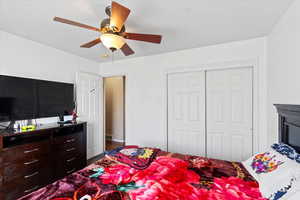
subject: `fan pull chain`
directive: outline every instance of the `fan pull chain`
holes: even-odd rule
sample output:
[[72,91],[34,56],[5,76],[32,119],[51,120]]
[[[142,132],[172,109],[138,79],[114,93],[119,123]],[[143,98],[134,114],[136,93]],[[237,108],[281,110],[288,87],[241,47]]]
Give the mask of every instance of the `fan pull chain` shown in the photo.
[[112,50],[112,65],[114,62],[114,52]]

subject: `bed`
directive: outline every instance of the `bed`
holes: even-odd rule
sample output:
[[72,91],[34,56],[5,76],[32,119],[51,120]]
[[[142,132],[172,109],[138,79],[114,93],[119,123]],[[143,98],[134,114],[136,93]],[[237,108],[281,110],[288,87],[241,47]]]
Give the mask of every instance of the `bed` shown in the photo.
[[119,147],[107,153],[101,159],[81,170],[19,199],[20,200],[150,200],[154,199],[165,200],[215,200],[263,200],[267,199],[274,200],[300,200],[300,192],[300,149],[300,106],[282,105],[276,105],[279,115],[279,143],[274,144],[269,150],[255,155],[243,163],[211,159],[203,157],[166,152],[156,148],[132,146]]

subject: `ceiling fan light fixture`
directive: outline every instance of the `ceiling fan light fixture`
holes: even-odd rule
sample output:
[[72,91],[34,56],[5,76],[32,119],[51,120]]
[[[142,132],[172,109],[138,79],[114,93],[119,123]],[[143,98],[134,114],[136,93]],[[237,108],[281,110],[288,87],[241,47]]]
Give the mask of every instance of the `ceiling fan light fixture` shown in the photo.
[[135,53],[126,42],[126,40],[134,40],[138,41],[149,42],[159,44],[161,43],[162,35],[145,34],[135,33],[130,33],[126,32],[125,24],[128,17],[130,13],[130,9],[112,0],[111,5],[105,8],[105,12],[109,17],[102,20],[99,27],[95,27],[84,24],[70,20],[58,17],[54,17],[54,19],[52,20],[62,23],[94,31],[101,35],[97,38],[80,46],[82,48],[90,48],[102,43],[106,48],[113,52],[120,49],[125,56],[129,56]]
[[109,49],[119,49],[123,47],[125,43],[125,42],[124,38],[116,34],[109,33],[105,33],[100,36],[101,42],[102,40],[103,45]]

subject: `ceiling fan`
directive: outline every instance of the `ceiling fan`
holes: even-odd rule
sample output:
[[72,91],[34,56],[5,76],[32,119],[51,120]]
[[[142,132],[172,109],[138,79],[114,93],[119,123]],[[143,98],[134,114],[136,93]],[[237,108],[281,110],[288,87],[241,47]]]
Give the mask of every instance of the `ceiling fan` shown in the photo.
[[141,41],[155,43],[160,44],[163,36],[159,35],[148,34],[130,33],[126,32],[125,23],[131,11],[127,8],[115,2],[113,0],[111,6],[106,7],[105,11],[109,18],[104,19],[101,23],[99,28],[94,27],[59,17],[54,17],[54,21],[76,26],[90,30],[95,31],[100,33],[100,37],[94,40],[84,44],[79,47],[86,48],[90,48],[102,42],[104,46],[113,52],[120,49],[126,57],[135,53],[128,45],[125,40],[126,39]]

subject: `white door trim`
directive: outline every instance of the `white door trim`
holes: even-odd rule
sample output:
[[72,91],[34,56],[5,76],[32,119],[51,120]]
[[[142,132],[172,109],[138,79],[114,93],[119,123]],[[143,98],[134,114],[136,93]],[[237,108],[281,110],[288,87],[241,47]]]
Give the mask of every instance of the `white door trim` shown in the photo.
[[[200,71],[221,70],[228,69],[245,68],[249,68],[249,67],[253,69],[253,152],[255,153],[261,151],[260,141],[264,139],[263,134],[259,134],[260,126],[260,121],[259,110],[261,105],[259,105],[260,84],[259,81],[259,58],[255,59],[241,60],[220,62],[204,64],[200,64],[196,66],[182,67],[167,69],[164,73],[164,94],[163,99],[164,97],[164,110],[165,110],[163,118],[165,120],[164,124],[165,128],[164,129],[166,132],[164,140],[165,141],[165,149],[168,150],[168,110],[168,74],[178,73],[193,72]],[[268,133],[263,133],[266,134]]]

